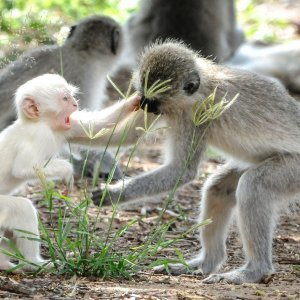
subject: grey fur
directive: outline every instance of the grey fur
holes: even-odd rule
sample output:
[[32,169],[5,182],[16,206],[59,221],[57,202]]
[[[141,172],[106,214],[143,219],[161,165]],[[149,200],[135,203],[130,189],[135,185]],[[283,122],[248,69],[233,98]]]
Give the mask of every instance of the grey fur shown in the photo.
[[269,45],[262,45],[258,43],[246,43],[240,47],[232,58],[225,63],[233,67],[240,68],[258,73],[267,76],[274,77],[287,87],[291,92],[300,93],[300,41],[293,41],[285,44]]
[[127,50],[124,59],[133,56],[134,62],[146,45],[159,39],[164,40],[171,38],[185,41],[188,44],[196,51],[201,51],[202,55],[218,61],[224,61],[230,57],[239,45],[243,42],[244,38],[243,31],[236,26],[234,0],[212,0],[208,1],[204,0],[172,0],[172,2],[161,0],[145,0],[142,1],[140,10],[130,18],[125,27],[126,47]]
[[[280,206],[286,206],[300,191],[299,181],[300,171],[300,104],[290,96],[283,87],[273,80],[250,72],[217,65],[201,57],[180,43],[169,42],[155,45],[145,51],[137,72],[137,89],[143,93],[143,83],[146,70],[150,69],[148,87],[157,80],[172,79],[172,89],[155,98],[156,107],[169,127],[166,162],[158,169],[110,186],[108,190],[110,199],[115,202],[122,191],[122,200],[141,198],[145,195],[152,195],[169,190],[175,185],[187,161],[187,169],[181,179],[181,184],[191,181],[196,175],[206,144],[221,150],[229,161],[207,180],[202,191],[202,207],[199,221],[210,218],[214,222],[202,229],[201,236],[202,249],[199,255],[190,261],[191,268],[200,270],[204,274],[209,274],[218,270],[225,259],[225,245],[226,235],[233,209],[237,208],[238,222],[246,258],[245,266],[230,272],[209,276],[204,282],[209,283],[225,281],[236,283],[258,282],[266,275],[273,271],[272,262],[272,240],[277,211]],[[216,101],[219,101],[225,94],[227,99],[231,99],[239,92],[239,97],[224,113],[207,128],[205,124],[196,128],[192,121],[192,105],[197,101],[201,101],[211,94],[218,85]],[[198,71],[200,79],[200,88],[191,95],[187,95],[183,88],[186,84],[186,79],[191,71]],[[181,265],[173,265],[170,270],[177,274],[185,272],[185,267]],[[193,157],[188,158],[190,153],[194,153]],[[196,143],[201,138],[201,144]]]

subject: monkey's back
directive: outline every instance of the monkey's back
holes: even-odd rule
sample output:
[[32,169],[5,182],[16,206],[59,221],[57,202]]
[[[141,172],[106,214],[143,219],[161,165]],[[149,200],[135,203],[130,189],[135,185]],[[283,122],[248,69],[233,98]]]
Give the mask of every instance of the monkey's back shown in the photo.
[[56,46],[48,46],[41,49],[40,48],[27,52],[18,59],[5,68],[0,74],[0,109],[1,113],[0,122],[0,130],[2,129],[15,119],[14,115],[15,113],[13,103],[14,94],[18,87],[25,83],[27,81],[39,75],[46,73],[59,73],[60,65],[60,59],[59,52]]
[[283,87],[273,80],[266,77],[249,72],[232,69],[225,69],[228,77],[227,80],[220,81],[218,88],[223,94],[227,93],[226,99],[232,99],[235,95],[240,94],[235,102],[215,123],[212,136],[211,143],[225,152],[230,153],[245,160],[253,162],[261,161],[274,153],[283,152],[300,153],[300,105],[295,99],[291,97]]

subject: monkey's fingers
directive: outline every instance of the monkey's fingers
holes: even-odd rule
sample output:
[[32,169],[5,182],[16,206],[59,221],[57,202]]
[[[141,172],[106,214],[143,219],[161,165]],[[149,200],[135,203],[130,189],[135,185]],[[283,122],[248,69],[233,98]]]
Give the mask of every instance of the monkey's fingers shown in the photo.
[[127,103],[129,111],[131,112],[136,111],[140,109],[141,100],[141,96],[137,93],[136,93],[131,96],[131,97],[127,99]]
[[102,197],[103,199],[103,189],[101,188],[97,188],[92,191],[92,196],[91,196],[93,203],[97,206],[106,205],[110,205],[110,204],[106,198],[105,196],[103,200]]
[[105,184],[102,184],[100,188],[96,188],[96,189],[92,191],[92,199],[94,204],[98,206],[107,205],[111,205],[120,201],[121,200],[120,193],[119,191],[115,191],[111,188],[107,188],[109,187]]

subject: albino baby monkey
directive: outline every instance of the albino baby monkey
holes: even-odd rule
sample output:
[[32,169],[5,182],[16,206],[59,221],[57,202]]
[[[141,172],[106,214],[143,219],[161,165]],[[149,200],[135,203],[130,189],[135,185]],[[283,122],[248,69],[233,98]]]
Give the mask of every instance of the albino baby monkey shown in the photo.
[[[98,131],[104,127],[111,128],[114,123],[139,107],[140,100],[138,96],[120,102],[102,111],[96,112],[77,112],[71,120],[71,114],[77,110],[78,104],[74,97],[77,88],[67,83],[61,76],[53,74],[45,74],[29,81],[19,87],[16,93],[15,101],[18,117],[14,123],[0,133],[0,214],[0,235],[11,239],[25,258],[25,259],[39,265],[46,263],[40,255],[40,246],[38,241],[31,240],[27,237],[39,238],[37,212],[31,201],[23,197],[7,196],[7,194],[11,194],[25,182],[37,179],[36,168],[42,168],[47,179],[61,179],[69,184],[73,177],[73,167],[67,160],[57,157],[64,143],[68,140],[72,141],[72,137],[77,143],[88,144],[89,139],[81,127],[93,121],[94,130]],[[0,252],[0,269],[5,270],[14,267],[9,257]],[[10,248],[3,238],[0,243],[1,248]],[[32,270],[32,265],[25,265],[24,270]],[[24,231],[32,233],[27,235]]]

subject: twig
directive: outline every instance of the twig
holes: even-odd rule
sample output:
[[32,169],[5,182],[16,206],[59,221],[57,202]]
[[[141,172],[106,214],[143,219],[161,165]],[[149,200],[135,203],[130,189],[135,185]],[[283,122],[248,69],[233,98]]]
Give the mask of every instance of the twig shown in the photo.
[[30,288],[9,278],[2,276],[0,276],[0,290],[10,292],[17,294],[31,295],[35,290],[35,289]]
[[287,264],[300,265],[300,261],[299,259],[283,258],[277,261],[279,264]]

